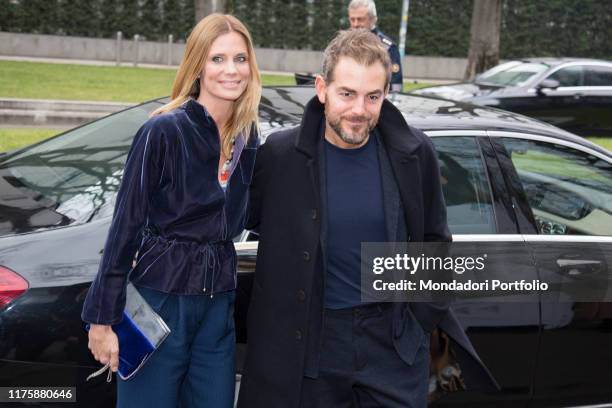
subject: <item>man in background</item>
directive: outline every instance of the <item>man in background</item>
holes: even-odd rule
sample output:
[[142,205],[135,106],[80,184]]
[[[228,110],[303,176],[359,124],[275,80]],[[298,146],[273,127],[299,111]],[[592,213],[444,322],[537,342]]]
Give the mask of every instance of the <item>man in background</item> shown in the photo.
[[377,15],[375,3],[371,0],[352,0],[348,7],[348,14],[350,25],[352,29],[367,29],[376,34],[384,45],[388,52],[392,63],[391,68],[392,73],[390,91],[393,92],[399,92],[403,90],[401,59],[398,46],[376,26],[377,20]]

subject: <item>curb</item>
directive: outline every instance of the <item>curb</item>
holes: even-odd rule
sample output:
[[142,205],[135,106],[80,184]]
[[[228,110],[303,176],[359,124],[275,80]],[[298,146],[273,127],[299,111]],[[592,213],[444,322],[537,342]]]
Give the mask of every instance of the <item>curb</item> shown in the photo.
[[4,126],[8,125],[15,126],[34,126],[65,127],[78,126],[126,108],[137,105],[133,103],[80,101],[42,100],[7,98],[0,98],[0,121]]

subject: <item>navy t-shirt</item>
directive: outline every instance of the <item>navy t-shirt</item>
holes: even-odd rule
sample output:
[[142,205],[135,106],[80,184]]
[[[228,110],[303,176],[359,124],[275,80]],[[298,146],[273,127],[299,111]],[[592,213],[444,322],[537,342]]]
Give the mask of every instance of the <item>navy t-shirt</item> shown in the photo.
[[325,307],[331,309],[349,308],[361,305],[360,273],[361,242],[382,242],[387,240],[386,234],[382,184],[378,156],[378,141],[373,132],[365,146],[354,149],[344,149],[337,147],[325,140],[326,179],[327,191],[327,246],[326,250],[327,271],[325,293]]

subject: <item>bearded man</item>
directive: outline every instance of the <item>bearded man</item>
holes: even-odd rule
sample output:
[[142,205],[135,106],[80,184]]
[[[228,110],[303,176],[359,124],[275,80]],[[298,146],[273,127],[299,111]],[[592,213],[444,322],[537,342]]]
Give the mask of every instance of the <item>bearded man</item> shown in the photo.
[[360,251],[362,242],[450,241],[436,155],[432,143],[422,132],[407,125],[401,113],[387,99],[391,76],[391,62],[386,49],[377,37],[368,30],[341,31],[325,49],[322,73],[315,81],[316,96],[306,105],[301,126],[270,135],[258,153],[250,194],[249,227],[258,229],[260,235],[256,267],[248,318],[248,349],[238,403],[240,408],[271,408],[426,407],[428,390],[430,333],[437,327],[444,329],[472,361],[472,367],[487,379],[487,373],[464,333],[448,309],[448,303],[364,303],[361,298]]

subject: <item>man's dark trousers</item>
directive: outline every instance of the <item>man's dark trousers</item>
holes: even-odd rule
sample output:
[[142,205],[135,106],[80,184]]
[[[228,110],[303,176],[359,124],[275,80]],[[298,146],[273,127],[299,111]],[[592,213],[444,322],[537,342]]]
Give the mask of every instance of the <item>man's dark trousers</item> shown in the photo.
[[334,310],[326,309],[322,337],[319,372],[316,379],[304,377],[301,396],[301,408],[373,408],[377,407],[394,408],[421,408],[427,405],[429,362],[429,336],[425,335],[413,318],[411,324],[415,325],[410,331],[416,333],[412,338],[419,348],[414,364],[408,365],[399,357],[392,343],[392,308],[390,303],[383,303],[354,308]]

